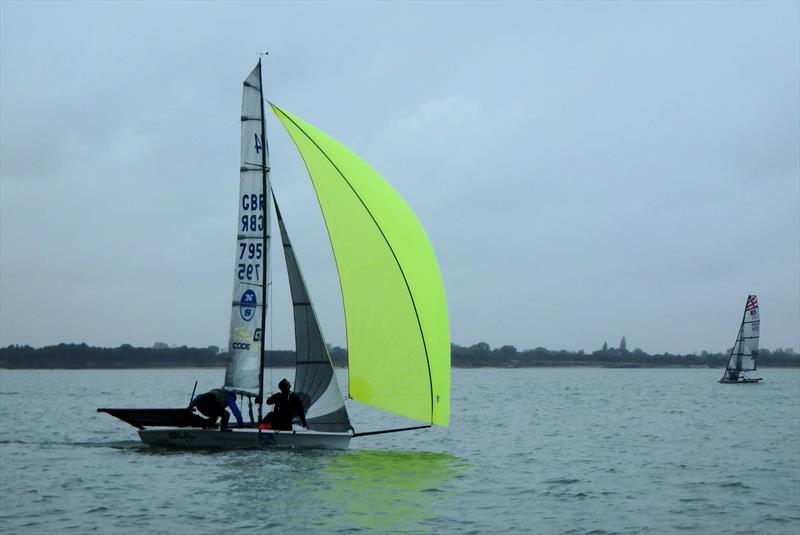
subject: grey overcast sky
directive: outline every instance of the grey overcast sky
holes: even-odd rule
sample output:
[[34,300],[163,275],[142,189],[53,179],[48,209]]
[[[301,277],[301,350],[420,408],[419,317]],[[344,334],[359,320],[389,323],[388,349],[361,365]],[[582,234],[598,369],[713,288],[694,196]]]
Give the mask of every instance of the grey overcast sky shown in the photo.
[[[410,3],[1,2],[0,12],[0,345],[84,342],[93,345],[227,345],[236,230],[241,82],[265,49],[265,96],[341,140],[374,165],[407,200],[425,225],[438,256],[447,292],[453,343],[592,350],[626,336],[629,348],[677,353],[724,350],[734,342],[747,293],[757,293],[762,307],[762,348],[800,347],[800,2],[476,2]],[[274,185],[329,343],[345,345],[339,285],[321,217],[301,159],[272,115],[268,126]],[[280,258],[274,264],[273,348],[293,346],[288,289]]]

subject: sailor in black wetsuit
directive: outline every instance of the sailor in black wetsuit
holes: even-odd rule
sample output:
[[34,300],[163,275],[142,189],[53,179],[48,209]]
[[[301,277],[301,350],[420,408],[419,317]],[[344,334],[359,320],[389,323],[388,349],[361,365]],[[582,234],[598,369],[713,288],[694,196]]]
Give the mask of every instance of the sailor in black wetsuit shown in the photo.
[[203,414],[208,417],[207,422],[209,426],[215,425],[218,418],[222,418],[220,430],[226,430],[229,419],[229,415],[226,408],[230,408],[237,420],[240,426],[244,424],[241,413],[237,405],[233,394],[223,389],[215,389],[197,396],[190,402],[189,409],[196,407]]
[[268,424],[274,429],[291,431],[293,418],[298,417],[303,427],[308,429],[303,406],[300,397],[290,390],[291,385],[288,380],[284,378],[280,381],[278,385],[280,392],[272,395],[266,400],[266,404],[270,405],[274,405],[274,409],[264,417],[262,423]]

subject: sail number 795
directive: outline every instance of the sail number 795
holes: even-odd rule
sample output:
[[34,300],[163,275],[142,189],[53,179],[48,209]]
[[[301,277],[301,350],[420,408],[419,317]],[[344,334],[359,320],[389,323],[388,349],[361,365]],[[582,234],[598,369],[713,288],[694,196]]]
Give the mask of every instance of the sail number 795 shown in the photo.
[[243,243],[238,243],[239,249],[239,260],[243,262],[238,263],[237,276],[239,280],[256,281],[260,281],[260,263],[252,263],[248,261],[254,260],[259,261],[262,257],[262,243]]
[[247,253],[247,259],[261,259],[262,253],[262,243],[239,243],[240,252],[239,257],[240,260],[244,258]]
[[260,264],[239,263],[238,266],[237,276],[239,281],[245,280],[250,281],[254,280],[259,281]]

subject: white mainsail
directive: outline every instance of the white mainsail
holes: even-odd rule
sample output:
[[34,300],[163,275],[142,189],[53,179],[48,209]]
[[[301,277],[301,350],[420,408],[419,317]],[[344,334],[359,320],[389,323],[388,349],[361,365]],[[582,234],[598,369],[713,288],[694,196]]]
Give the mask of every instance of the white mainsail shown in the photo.
[[269,288],[270,201],[269,174],[269,158],[265,130],[261,75],[261,61],[243,82],[241,126],[240,190],[238,200],[237,237],[229,342],[228,351],[230,356],[226,367],[225,388],[245,394],[261,395],[263,367],[264,318],[267,312],[267,299]]
[[727,370],[744,371],[751,371],[757,369],[757,357],[759,342],[759,334],[760,322],[758,302],[756,295],[749,295],[746,304],[742,323],[727,366]]

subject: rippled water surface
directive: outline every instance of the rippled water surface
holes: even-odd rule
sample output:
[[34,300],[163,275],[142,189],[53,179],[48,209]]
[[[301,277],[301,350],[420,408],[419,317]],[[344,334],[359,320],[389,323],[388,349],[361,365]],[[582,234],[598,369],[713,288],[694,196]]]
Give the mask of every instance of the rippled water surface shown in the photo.
[[[158,449],[140,445],[135,429],[94,409],[98,407],[185,407],[196,379],[199,391],[219,386],[223,370],[186,370],[0,371],[0,533],[211,533],[227,531],[314,533],[704,533],[800,534],[800,370],[762,369],[762,385],[719,385],[719,370],[689,369],[559,369],[454,369],[451,427],[353,439],[350,451],[273,451],[190,452]],[[357,432],[404,424],[350,401],[349,408]],[[275,382],[289,371],[277,371],[268,378]]]

